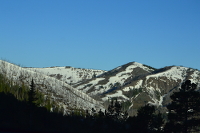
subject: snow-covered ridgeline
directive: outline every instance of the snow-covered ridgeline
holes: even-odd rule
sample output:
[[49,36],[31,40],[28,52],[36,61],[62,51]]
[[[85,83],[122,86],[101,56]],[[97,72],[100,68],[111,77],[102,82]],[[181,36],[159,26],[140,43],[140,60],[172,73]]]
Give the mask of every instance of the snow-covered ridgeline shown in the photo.
[[71,67],[49,67],[47,68],[26,68],[26,69],[37,72],[42,73],[49,76],[53,76],[53,74],[56,78],[56,76],[60,76],[59,78],[64,81],[69,84],[75,84],[83,80],[90,79],[95,76],[97,76],[107,71],[102,70],[86,69],[77,68]]
[[[103,93],[110,90],[115,84],[118,84],[120,86],[124,85],[126,79],[130,78],[134,75],[130,74],[137,68],[140,68],[148,72],[152,72],[153,70],[139,63],[135,62],[133,62],[123,70],[115,75],[108,78],[108,79],[100,77],[93,80],[87,83],[87,85],[84,84],[77,87],[77,89],[81,89],[84,88],[83,91],[86,92],[92,88],[94,89],[88,94],[91,96]],[[104,98],[101,100],[107,99],[107,97],[123,97],[124,99],[128,99],[127,97],[123,95],[122,90],[120,90],[115,93],[117,94],[112,94],[108,95]],[[123,67],[120,66],[110,71],[120,70]],[[107,82],[103,84],[99,84],[100,81],[104,81],[102,80],[107,80]]]
[[[183,82],[188,79],[191,80],[192,83],[199,84],[200,78],[200,72],[199,70],[195,70],[190,68],[178,66],[174,66],[169,69],[163,72],[158,73],[154,74],[153,74],[146,76],[146,80],[142,82],[145,82],[146,86],[146,88],[147,88],[152,91],[152,90],[156,89],[154,90],[159,90],[161,89],[157,87],[159,86],[152,88],[154,87],[149,87],[146,85],[151,85],[151,80],[154,79],[159,81],[160,82],[164,82],[166,83],[171,81],[178,82],[182,83]],[[161,78],[165,77],[164,78],[164,79]]]
[[[151,100],[154,102],[148,102],[150,103],[159,106],[157,105],[162,105],[163,99],[163,97],[167,94],[161,95],[161,88],[159,88],[158,84],[155,83],[156,80],[160,82],[158,83],[165,82],[163,83],[175,82],[179,82],[181,83],[188,79],[190,79],[193,83],[198,84],[199,84],[200,78],[200,71],[185,67],[178,66],[174,66],[169,69],[163,72],[158,73],[154,74],[153,74],[146,76],[145,80],[139,80],[137,85],[134,86],[134,88],[136,88],[141,87],[146,88],[147,92],[151,98]],[[156,96],[155,91],[159,92],[160,93],[160,97],[159,100]],[[165,77],[164,78],[164,79],[161,78]],[[143,83],[144,81],[145,83],[145,84]],[[154,81],[153,80],[151,79],[154,79]],[[126,90],[128,89],[127,87]],[[143,86],[144,85],[146,86]]]
[[137,67],[144,69],[146,71],[150,72],[154,71],[154,70],[150,68],[145,66],[142,64],[137,62],[133,62],[133,64],[129,66],[130,67],[127,69],[131,69],[129,68],[133,69]]
[[186,73],[189,68],[183,67],[177,67],[175,66],[170,69],[164,72],[150,75],[146,77],[146,81],[147,80],[152,77],[156,78],[163,77],[167,77],[168,79],[172,79],[176,81],[176,80],[181,79],[182,81],[186,79],[185,78],[187,74],[188,73]]
[[25,69],[10,63],[4,61],[0,61],[0,72],[5,75],[8,79],[11,79],[13,84],[19,84],[23,83],[27,85],[30,85],[32,79],[34,80],[36,87],[37,88],[46,95],[50,95],[52,100],[54,100],[67,111],[67,109],[70,105],[71,109],[72,107],[85,109],[98,108],[103,108],[101,104],[84,93],[75,89],[69,85],[62,81],[60,81],[56,79],[45,75],[40,73]]

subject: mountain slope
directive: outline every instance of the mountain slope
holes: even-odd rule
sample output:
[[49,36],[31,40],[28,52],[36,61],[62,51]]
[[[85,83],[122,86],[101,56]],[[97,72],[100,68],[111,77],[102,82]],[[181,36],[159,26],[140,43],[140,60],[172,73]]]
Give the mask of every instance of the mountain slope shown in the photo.
[[[132,62],[127,64],[126,64],[116,68],[110,71],[106,72],[94,79],[92,79],[86,82],[81,83],[83,84],[77,84],[79,85],[75,87],[82,90],[91,96],[98,95],[104,95],[109,94],[115,92],[117,92],[116,95],[116,96],[120,96],[126,99],[128,98],[118,92],[116,90],[120,89],[127,84],[131,84],[129,83],[134,79],[147,75],[153,72],[155,69],[141,64],[136,62]],[[111,97],[115,95],[110,95]]]
[[105,73],[95,78],[82,83],[77,85],[76,88],[79,89],[88,94],[92,97],[105,102],[109,98],[117,98],[123,101],[128,101],[131,103],[129,109],[130,110],[135,110],[147,103],[153,104],[157,106],[164,106],[170,102],[170,96],[172,92],[177,90],[182,82],[188,79],[197,84],[199,84],[200,78],[200,71],[186,67],[174,66],[165,67],[160,69],[156,69],[136,62],[132,62],[127,64],[123,65]]
[[68,66],[64,67],[55,67],[39,68],[25,68],[25,69],[37,72],[42,73],[49,76],[53,77],[65,82],[66,83],[72,85],[77,84],[78,82],[87,80],[95,77],[107,71],[102,70],[86,69],[80,68],[76,68]]
[[[116,98],[122,102],[127,102],[126,107],[129,111],[129,115],[133,115],[137,109],[147,103],[149,103],[161,107],[165,107],[170,101],[170,96],[173,92],[178,90],[182,82],[189,79],[194,83],[198,84],[198,89],[200,84],[200,71],[195,69],[185,67],[177,66],[170,66],[158,69],[139,63],[135,62],[131,62],[124,65],[118,67],[109,71],[96,70],[88,69],[82,69],[70,67],[63,67],[41,68],[23,68],[13,65],[9,63],[3,62],[1,69],[1,73],[4,73],[8,77],[14,81],[17,82],[29,84],[32,78],[34,79],[36,83],[39,90],[47,96],[50,96],[52,100],[57,101],[59,106],[65,109],[65,112],[73,108],[78,108],[89,109],[94,108],[99,109],[103,109],[102,103],[106,103],[108,99]],[[66,83],[70,83],[73,87],[68,84]]]
[[52,101],[56,101],[57,106],[59,106],[64,113],[68,113],[74,109],[82,109],[87,110],[85,109],[91,110],[91,108],[102,109],[103,109],[103,106],[97,101],[93,99],[84,93],[75,89],[69,85],[64,82],[52,77],[50,77],[41,73],[28,70],[10,63],[0,60],[0,73],[6,76],[6,77],[12,81],[12,84],[26,84],[28,87],[30,84],[32,79],[33,79],[37,89]]

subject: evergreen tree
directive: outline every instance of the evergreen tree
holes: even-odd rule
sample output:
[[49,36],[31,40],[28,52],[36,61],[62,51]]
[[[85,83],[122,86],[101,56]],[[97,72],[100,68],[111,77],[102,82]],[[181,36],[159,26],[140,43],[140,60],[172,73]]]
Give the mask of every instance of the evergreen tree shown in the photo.
[[34,105],[33,101],[35,100],[35,87],[33,79],[32,79],[29,92],[28,94],[29,98],[28,96],[29,111],[29,128],[32,129],[32,124],[33,120],[32,115],[33,117],[33,109]]
[[116,98],[115,104],[114,108],[115,106],[116,115],[119,116],[120,115],[122,106],[121,105],[117,100]]
[[122,108],[122,107],[119,101],[118,102],[116,98],[115,103],[114,100],[111,100],[111,102],[108,107],[108,109],[105,113],[105,114],[107,117],[112,119],[116,121],[122,121],[127,119],[128,115],[128,114],[125,110],[123,113]]
[[179,92],[174,92],[171,96],[172,102],[167,107],[169,111],[168,116],[168,121],[165,127],[165,131],[168,132],[181,132],[186,133],[190,131],[194,131],[197,130],[197,129],[200,124],[200,117],[199,119],[200,111],[200,92],[196,91],[197,85],[193,83],[192,84],[190,80],[187,80],[182,84]]
[[104,114],[101,110],[101,108],[98,113],[98,116],[101,118],[105,117],[104,116]]
[[35,90],[35,85],[33,79],[32,79],[30,87],[29,94],[28,92],[29,98],[28,99],[29,105],[33,105],[33,103],[36,99],[35,98],[36,93]]

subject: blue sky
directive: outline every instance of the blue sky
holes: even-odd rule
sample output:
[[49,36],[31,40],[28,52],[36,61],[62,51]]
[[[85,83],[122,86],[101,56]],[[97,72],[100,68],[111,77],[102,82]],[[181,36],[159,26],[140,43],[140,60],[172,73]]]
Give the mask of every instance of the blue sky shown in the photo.
[[0,58],[9,60],[26,67],[39,67],[62,66],[70,66],[84,68],[91,68],[96,69],[109,70],[121,65],[134,61],[148,65],[157,68],[173,65],[181,65],[198,69],[200,70],[200,0],[195,0],[191,1],[185,0],[99,0],[78,0],[74,1],[60,0],[59,1],[53,0],[0,0]]

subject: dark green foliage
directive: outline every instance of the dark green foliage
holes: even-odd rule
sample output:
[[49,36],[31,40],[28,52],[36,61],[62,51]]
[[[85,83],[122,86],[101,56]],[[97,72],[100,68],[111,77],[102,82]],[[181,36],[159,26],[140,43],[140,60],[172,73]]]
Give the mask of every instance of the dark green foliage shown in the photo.
[[13,94],[18,100],[23,101],[28,101],[28,87],[23,84],[25,83],[20,84],[22,85],[16,84],[14,86],[12,80],[7,79],[3,74],[0,74],[0,92],[9,93]]
[[101,108],[98,113],[98,116],[101,118],[105,116],[104,113],[105,112],[102,112]]
[[144,133],[144,132],[148,132],[150,131],[152,132],[161,131],[161,127],[163,123],[164,125],[164,121],[160,113],[158,114],[155,113],[156,109],[155,111],[155,106],[151,106],[147,104],[143,107],[141,107],[138,111],[137,118],[139,130]]
[[131,130],[137,133],[150,133],[148,132],[157,133],[161,133],[162,131],[162,127],[164,123],[164,118],[163,120],[162,114],[158,113],[156,113],[156,109],[155,106],[151,106],[148,104],[138,109],[138,111],[137,116],[128,118],[127,122],[131,125],[130,126]]
[[36,106],[40,106],[44,105],[45,102],[44,95],[37,90],[35,93],[35,95],[36,99],[35,99],[34,103]]
[[164,118],[163,114],[161,114],[160,112],[156,114],[154,114],[153,122],[151,126],[152,126],[151,132],[152,131],[154,132],[157,133],[155,132],[159,133],[163,132],[163,128],[165,121],[164,123]]
[[45,101],[45,108],[49,111],[51,111],[52,106],[51,102],[49,98],[48,97]]
[[31,130],[33,132],[38,131],[44,132],[44,131],[48,132],[53,131],[68,131],[70,127],[69,125],[68,127],[68,123],[65,118],[64,120],[62,114],[52,113],[48,112],[45,108],[40,107],[40,108],[33,105],[32,108],[31,126],[30,130],[30,115],[29,109],[30,105],[25,102],[18,101],[12,94],[6,93],[8,94],[2,93],[0,93],[0,107],[1,105],[0,112],[0,132],[3,131],[22,132],[28,132]]
[[112,99],[108,107],[108,109],[106,113],[105,114],[107,117],[112,119],[116,121],[124,121],[126,120],[128,115],[126,111],[122,111],[122,106],[120,102],[119,104],[119,100],[118,102],[116,98],[115,100]]
[[[53,106],[49,99],[46,99],[45,101],[44,95],[37,89],[35,89],[34,81],[32,79],[30,86],[30,88],[23,83],[15,83],[15,85],[13,85],[13,81],[7,78],[2,74],[0,74],[0,92],[3,92],[7,94],[12,94],[17,99],[21,101],[25,101],[29,103],[29,104],[33,104],[39,106],[45,106],[50,112],[51,107]],[[57,108],[59,107],[54,107]]]
[[169,110],[168,119],[169,120],[165,127],[165,131],[168,132],[182,132],[186,133],[188,132],[195,131],[200,125],[200,92],[195,91],[197,86],[196,84],[190,82],[192,81],[188,80],[182,84],[179,92],[176,92],[171,95],[172,103],[167,106],[168,110]]
[[36,96],[35,87],[33,79],[32,79],[29,92],[28,94],[29,96],[28,101],[30,105],[33,104],[35,103],[32,103],[36,100]]
[[31,129],[29,125],[30,117],[28,107],[29,109],[29,104],[26,102],[21,102],[14,98],[14,96],[9,94],[0,93],[0,127],[0,131],[7,132],[54,132],[56,133],[61,132],[78,133],[82,132],[93,133],[113,133],[111,132],[119,133],[126,132],[126,130],[124,124],[120,122],[115,121],[112,119],[110,119],[101,113],[104,113],[101,111],[95,111],[102,115],[103,116],[99,115],[96,117],[88,117],[77,115],[63,116],[62,114],[56,113],[51,113],[46,110],[46,108],[41,107],[37,107],[33,104],[32,109],[33,110],[32,114]]

